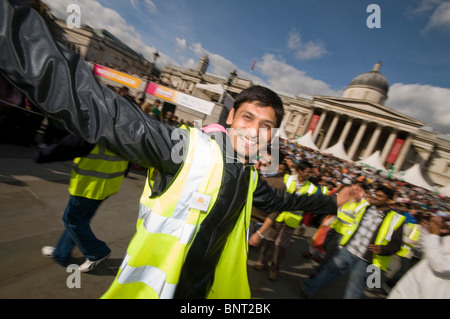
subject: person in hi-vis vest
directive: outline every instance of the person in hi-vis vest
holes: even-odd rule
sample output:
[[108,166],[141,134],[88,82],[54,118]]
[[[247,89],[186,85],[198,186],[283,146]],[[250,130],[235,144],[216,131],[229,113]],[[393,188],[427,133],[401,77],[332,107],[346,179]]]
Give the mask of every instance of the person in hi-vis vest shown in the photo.
[[349,278],[346,287],[344,298],[349,299],[355,299],[362,298],[364,291],[367,286],[367,279],[371,273],[382,275],[379,270],[386,271],[394,254],[401,249],[403,241],[403,224],[405,217],[390,209],[389,205],[393,199],[395,192],[389,187],[382,185],[377,188],[374,196],[371,200],[371,204],[362,214],[358,214],[355,220],[343,236],[340,243],[343,247],[329,260],[322,267],[316,276],[308,281],[299,281],[301,292],[305,298],[312,297],[333,282],[343,274],[349,272]]
[[78,137],[68,134],[56,144],[35,153],[34,160],[38,163],[48,163],[73,159],[69,189],[70,196],[62,218],[64,223],[65,229],[60,237],[56,246],[43,246],[42,251],[44,256],[51,257],[59,264],[66,266],[70,263],[72,249],[77,246],[82,253],[86,257],[86,261],[79,268],[81,272],[87,272],[95,268],[98,264],[109,256],[111,251],[107,244],[96,237],[90,226],[90,222],[102,202],[110,196],[118,192],[128,169],[128,162],[124,160],[102,146],[88,143]]
[[159,174],[153,181],[147,181],[141,196],[136,232],[129,245],[116,277],[102,298],[251,298],[247,275],[248,231],[253,204],[265,211],[309,210],[327,214],[337,214],[337,207],[346,202],[354,195],[352,190],[333,196],[313,196],[289,194],[281,190],[274,190],[258,177],[251,160],[260,148],[271,142],[283,118],[283,103],[276,93],[266,87],[252,86],[244,90],[237,96],[226,120],[229,130],[205,131],[197,127],[173,127],[146,115],[140,107],[100,84],[79,55],[55,43],[42,18],[30,8],[5,0],[0,7],[0,73],[20,89],[43,111],[64,123],[68,130],[93,144],[102,145],[122,158],[146,168],[153,167]]
[[[272,218],[267,218],[261,228],[268,229],[265,242],[261,248],[259,257],[254,267],[257,270],[264,270],[271,262],[268,275],[269,279],[276,280],[283,260],[286,254],[287,250],[291,243],[291,239],[295,230],[301,224],[303,211],[282,211],[273,222]],[[306,160],[302,160],[296,166],[296,175],[285,174],[284,181],[288,192],[298,194],[296,195],[305,194],[312,197],[317,191],[321,192],[319,188],[309,181],[312,173],[312,164]]]

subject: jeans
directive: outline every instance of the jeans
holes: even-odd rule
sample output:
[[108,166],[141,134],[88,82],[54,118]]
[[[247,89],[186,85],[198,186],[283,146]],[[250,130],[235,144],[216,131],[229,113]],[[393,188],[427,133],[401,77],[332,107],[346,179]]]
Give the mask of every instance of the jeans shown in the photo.
[[102,201],[103,200],[95,200],[71,195],[62,218],[65,226],[65,230],[61,236],[57,244],[53,253],[54,260],[60,264],[67,265],[70,259],[72,250],[76,245],[86,258],[92,261],[95,261],[103,258],[110,254],[111,250],[104,242],[96,238],[90,227],[90,222]]
[[333,282],[346,272],[350,271],[350,274],[346,288],[344,298],[347,299],[357,299],[362,298],[365,288],[367,279],[370,273],[366,270],[370,264],[349,252],[344,246],[327,262],[323,266],[319,273],[312,279],[304,283],[305,291],[308,296],[312,296]]

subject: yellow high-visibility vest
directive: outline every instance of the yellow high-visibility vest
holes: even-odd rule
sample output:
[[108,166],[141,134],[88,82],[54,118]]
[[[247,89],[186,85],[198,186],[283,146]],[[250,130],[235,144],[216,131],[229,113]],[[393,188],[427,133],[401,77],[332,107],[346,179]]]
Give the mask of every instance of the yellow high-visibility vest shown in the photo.
[[[383,221],[381,225],[375,241],[375,245],[386,245],[391,241],[392,233],[396,230],[404,223],[405,217],[399,214],[394,211],[389,211]],[[353,235],[356,231],[365,212],[357,215],[353,224],[343,236],[340,242],[341,245],[345,245]],[[382,270],[387,270],[391,260],[392,256],[384,256],[373,254],[373,258],[372,263],[377,266]]]
[[[303,212],[299,211],[298,210],[298,214],[286,211],[278,215],[276,221],[281,223],[284,222],[288,226],[295,229],[299,226],[303,218]],[[300,195],[304,194],[313,195],[320,189],[312,183],[308,181],[295,193]],[[295,183],[293,180],[290,184],[289,182],[292,176],[285,175],[284,179],[288,192],[293,193],[295,190]],[[291,184],[294,184],[294,188],[292,188]]]
[[339,210],[338,208],[337,218],[331,225],[330,227],[340,234],[344,235],[348,231],[355,221],[356,216],[359,214],[364,213],[366,208],[370,205],[368,201],[364,199],[359,202],[346,202]]
[[[395,230],[402,226],[405,219],[405,216],[399,214],[391,210],[384,219],[377,236],[375,242],[376,245],[387,245],[391,240],[392,235]],[[387,256],[383,256],[374,254],[372,263],[377,266],[382,270],[386,271],[389,265],[392,258],[392,255]]]
[[[412,240],[416,242],[417,242],[420,236],[420,229],[419,224],[410,223],[406,223],[404,226],[404,232],[406,228],[408,230],[409,230],[406,235]],[[397,255],[401,257],[406,257],[409,253],[410,255],[411,251],[415,246],[415,245],[407,243],[403,243],[403,244],[401,248],[397,253]]]
[[88,155],[74,159],[71,174],[71,178],[69,188],[69,193],[73,196],[79,196],[97,200],[102,200],[118,192],[128,167],[128,162],[124,160],[102,146],[96,145],[92,151]]
[[[191,127],[187,153],[182,167],[177,174],[176,178],[162,194],[155,198],[150,198],[151,188],[151,181],[148,177],[141,199],[137,230],[128,247],[126,256],[113,283],[102,298],[156,298],[167,299],[173,297],[177,286],[185,258],[201,224],[213,207],[221,187],[223,170],[223,160],[222,151],[216,142],[198,129]],[[250,223],[252,201],[257,182],[257,173],[253,168],[246,203],[235,227],[229,236],[215,270],[214,282],[207,296],[209,298],[250,298],[250,290],[247,274],[247,255],[248,251],[247,238],[247,228]]]

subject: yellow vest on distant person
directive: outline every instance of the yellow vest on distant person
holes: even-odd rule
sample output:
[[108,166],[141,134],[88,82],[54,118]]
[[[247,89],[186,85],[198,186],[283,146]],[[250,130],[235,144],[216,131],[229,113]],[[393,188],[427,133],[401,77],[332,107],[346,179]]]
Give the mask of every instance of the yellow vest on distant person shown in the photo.
[[[407,235],[409,239],[414,241],[417,242],[420,236],[420,229],[419,224],[410,223],[406,223],[404,226],[404,230],[405,228],[409,230],[408,234],[404,234],[404,236]],[[409,255],[414,247],[415,247],[415,245],[407,243],[403,243],[403,244],[401,248],[397,253],[397,255],[401,257],[405,257]]]
[[[379,229],[375,242],[376,245],[386,245],[391,241],[392,233],[396,230],[404,223],[405,217],[399,214],[394,211],[389,211],[383,221]],[[343,236],[340,242],[341,245],[345,245],[357,230],[365,212],[357,215],[353,224]],[[391,260],[392,255],[384,256],[373,254],[373,259],[371,263],[377,266],[382,270],[387,270]]]
[[74,159],[73,164],[69,189],[69,193],[73,196],[78,196],[96,200],[102,200],[118,192],[128,167],[128,161],[124,160],[102,146],[96,145],[92,151],[88,155]]
[[[150,298],[168,299],[173,297],[178,283],[183,263],[199,227],[214,205],[221,187],[223,170],[223,158],[222,151],[216,142],[207,135],[196,129],[191,128],[188,149],[183,165],[175,179],[161,195],[155,198],[150,198],[151,191],[150,178],[148,179],[141,197],[140,209],[136,232],[128,247],[126,256],[112,285],[102,298],[119,298],[123,299]],[[207,298],[233,299],[238,298],[251,298],[247,275],[248,231],[247,227],[250,223],[252,201],[257,182],[257,173],[253,168],[246,203],[235,227],[229,236],[215,271],[215,278]]]
[[358,214],[364,213],[366,208],[370,205],[368,201],[363,199],[359,202],[346,202],[342,207],[338,209],[337,218],[331,225],[330,227],[340,234],[344,235],[348,231],[355,221]]
[[[288,211],[285,211],[278,215],[276,221],[281,223],[284,222],[288,226],[295,229],[299,226],[303,218],[303,212],[299,211],[299,215]],[[312,183],[308,181],[295,193],[301,195],[305,194],[312,195],[314,194],[320,189]],[[285,175],[284,180],[288,192],[291,193],[295,192],[296,181],[294,181],[292,175]]]

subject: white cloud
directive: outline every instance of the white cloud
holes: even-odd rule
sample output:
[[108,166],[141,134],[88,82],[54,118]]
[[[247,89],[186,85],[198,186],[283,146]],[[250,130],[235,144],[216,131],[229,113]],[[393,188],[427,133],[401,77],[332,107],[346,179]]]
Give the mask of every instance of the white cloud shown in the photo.
[[[129,25],[125,19],[115,10],[105,7],[95,0],[79,0],[75,3],[80,6],[81,12],[81,25],[87,24],[93,28],[105,29],[132,48],[132,49],[141,54],[149,61],[153,61],[153,54],[156,50],[156,48],[145,44],[140,34],[133,26]],[[72,0],[54,0],[45,2],[51,8],[54,15],[64,20],[71,14],[66,12],[68,5],[75,2]],[[169,56],[163,52],[159,52],[160,56],[158,60],[158,65],[175,64],[175,61]],[[152,1],[146,1],[147,6],[151,7]],[[133,1],[131,1],[134,6]]]
[[294,51],[296,59],[303,60],[308,60],[317,59],[322,57],[328,53],[322,41],[309,41],[305,43],[302,41],[301,34],[297,30],[293,29],[289,34],[288,39],[288,48]]
[[[157,7],[152,0],[144,0],[143,2],[144,6],[151,14],[155,14],[159,13],[159,11]],[[142,10],[142,8],[137,6],[143,3],[140,2],[142,1],[136,0],[130,0],[131,4],[137,9]]]
[[391,108],[431,125],[436,131],[440,131],[442,133],[450,133],[450,89],[432,86],[431,85],[409,84],[396,83],[390,87],[389,98],[387,101],[386,105]]
[[434,29],[438,29],[443,30],[450,31],[450,2],[447,0],[422,0],[418,6],[414,9],[410,10],[409,14],[413,16],[417,16],[428,17],[431,12],[431,16],[429,18],[427,26],[424,29],[424,31],[428,31]]
[[304,71],[299,70],[288,64],[280,58],[278,58],[271,54],[266,54],[259,63],[257,63],[255,68],[261,73],[264,78],[267,78],[268,83],[273,89],[296,95],[300,94],[315,95],[323,95],[338,96],[342,95],[342,92],[331,89],[329,85],[322,81],[314,79],[306,75]]
[[178,48],[182,50],[186,50],[187,48],[187,43],[186,39],[181,39],[177,37],[176,38],[176,44]]
[[435,29],[440,29],[450,31],[450,3],[446,2],[448,3],[443,3],[436,8],[432,15],[426,28],[426,30]]

